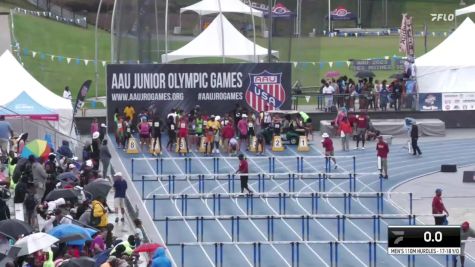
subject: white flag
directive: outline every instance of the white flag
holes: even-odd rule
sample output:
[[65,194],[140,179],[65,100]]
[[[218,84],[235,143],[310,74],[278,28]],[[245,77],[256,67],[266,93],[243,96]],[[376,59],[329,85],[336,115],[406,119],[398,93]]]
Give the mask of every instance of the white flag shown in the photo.
[[298,62],[293,62],[294,67],[296,68],[298,64]]
[[32,51],[32,57],[35,58],[37,53],[38,52]]
[[84,62],[87,67],[89,60],[85,59]]
[[311,96],[305,96],[306,102],[309,103]]
[[105,67],[106,65],[106,61],[102,61],[102,66]]
[[53,60],[54,62],[54,57],[56,56],[52,55],[50,57],[52,62]]
[[346,61],[347,66],[349,67],[351,65],[351,61]]
[[67,57],[69,58],[66,58],[67,63],[69,64],[71,60],[71,58]]
[[333,64],[333,62],[331,60],[329,63],[328,61],[330,68],[332,68]]

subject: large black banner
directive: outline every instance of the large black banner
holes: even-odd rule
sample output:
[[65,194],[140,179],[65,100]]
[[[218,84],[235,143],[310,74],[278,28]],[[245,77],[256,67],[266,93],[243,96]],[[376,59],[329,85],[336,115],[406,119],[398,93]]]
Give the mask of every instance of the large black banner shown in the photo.
[[108,119],[112,122],[113,113],[117,108],[121,114],[126,104],[131,104],[138,113],[146,108],[152,113],[159,116],[163,119],[169,113],[172,108],[179,108],[187,112],[193,109],[196,105],[200,105],[202,111],[208,114],[223,114],[232,110],[236,103],[250,110],[259,111],[266,109],[291,109],[291,63],[247,63],[245,64],[112,64],[107,66],[107,97]]

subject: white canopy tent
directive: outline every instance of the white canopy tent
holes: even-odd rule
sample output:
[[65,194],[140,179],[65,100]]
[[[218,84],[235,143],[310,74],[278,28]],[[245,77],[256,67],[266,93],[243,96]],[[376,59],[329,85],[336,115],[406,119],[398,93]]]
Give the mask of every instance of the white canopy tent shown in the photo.
[[[23,67],[7,49],[0,57],[0,81],[2,82],[1,91],[0,106],[4,106],[19,96],[22,92],[26,93],[40,105],[53,111],[59,115],[59,121],[55,122],[47,121],[35,121],[39,124],[31,125],[25,125],[23,129],[18,129],[28,132],[30,137],[44,138],[44,134],[56,135],[55,130],[64,136],[76,138],[76,134],[74,132],[70,134],[71,127],[73,122],[73,110],[71,101],[55,94],[40,83],[27,71]],[[56,146],[58,146],[63,138],[56,138]],[[37,132],[32,132],[34,130]]]
[[419,93],[426,93],[433,92],[444,93],[457,92],[461,93],[466,92],[475,92],[475,53],[472,52],[475,45],[475,25],[470,18],[466,18],[464,22],[446,39],[436,47],[427,53],[415,60],[416,72],[416,76],[419,89]]
[[467,6],[467,7],[455,10],[455,16],[458,16],[466,14],[473,13],[475,12],[475,4],[473,5]]
[[180,9],[180,14],[187,11],[193,11],[197,13],[201,16],[206,15],[220,13],[234,13],[247,14],[260,17],[263,17],[263,12],[249,6],[245,4],[239,0],[202,0],[202,1]]
[[[265,48],[255,44],[240,33],[226,18],[223,14],[219,14],[203,32],[183,47],[170,53],[162,55],[162,62],[165,63],[178,60],[190,58],[215,57],[231,58],[255,62],[260,58],[267,56],[268,50]],[[278,57],[278,51],[272,50],[272,55]]]

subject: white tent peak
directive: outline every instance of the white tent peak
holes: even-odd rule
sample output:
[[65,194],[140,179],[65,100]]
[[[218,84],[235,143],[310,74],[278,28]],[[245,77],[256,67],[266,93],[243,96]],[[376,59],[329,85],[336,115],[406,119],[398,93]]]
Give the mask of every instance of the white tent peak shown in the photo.
[[26,93],[39,104],[44,107],[59,113],[59,126],[54,126],[50,124],[48,128],[56,128],[63,134],[67,136],[71,136],[70,134],[73,112],[71,101],[55,94],[40,83],[26,70],[23,67],[8,49],[0,57],[0,81],[2,82],[0,103],[1,107],[10,102],[20,95],[23,91]]
[[458,16],[466,14],[473,13],[475,12],[475,4],[459,9],[455,10],[455,16]]
[[197,13],[202,16],[205,15],[220,13],[237,13],[253,15],[259,17],[263,17],[263,12],[247,5],[239,0],[203,0],[201,1],[186,7],[180,9],[180,13],[188,11],[193,11]]
[[453,33],[436,47],[422,56],[416,59],[416,66],[431,65],[437,63],[452,67],[463,66],[468,63],[473,64],[475,61],[475,54],[470,52],[475,46],[475,23],[470,18],[466,18]]
[[473,74],[475,71],[475,53],[472,52],[475,45],[475,24],[470,18],[466,18],[461,25],[442,42],[436,47],[427,53],[415,60],[417,83],[418,81],[419,92],[423,93],[430,92],[438,92],[442,93],[449,92],[475,92],[475,79]]
[[[253,43],[238,31],[223,14],[219,14],[203,32],[183,47],[170,53],[162,55],[162,62],[169,62],[189,58],[218,57],[225,57],[255,62],[259,57],[267,56],[268,50],[265,48]],[[272,55],[278,56],[278,51],[272,50]],[[255,52],[256,57],[254,57],[254,48]]]

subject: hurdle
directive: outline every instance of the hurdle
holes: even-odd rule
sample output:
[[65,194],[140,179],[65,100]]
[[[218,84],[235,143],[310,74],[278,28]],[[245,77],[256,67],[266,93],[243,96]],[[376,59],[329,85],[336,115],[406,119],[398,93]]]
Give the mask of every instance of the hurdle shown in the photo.
[[[146,183],[159,181],[168,183],[168,192],[172,194],[176,193],[175,188],[175,183],[180,181],[191,182],[197,182],[200,192],[205,192],[205,184],[211,181],[227,181],[228,192],[235,192],[235,182],[242,175],[246,175],[249,177],[249,181],[257,181],[257,192],[266,192],[266,183],[271,181],[286,180],[288,181],[287,186],[289,192],[293,192],[296,191],[296,182],[300,180],[313,180],[315,185],[314,191],[319,192],[323,192],[327,190],[327,183],[332,180],[348,180],[348,192],[356,192],[356,176],[350,173],[338,173],[338,175],[330,173],[297,173],[287,172],[285,173],[259,173],[237,174],[226,173],[218,174],[203,174],[199,173],[195,174],[172,174],[150,175],[142,175],[140,178],[136,177],[131,180],[134,182],[140,182],[142,190],[142,197],[144,197]],[[381,183],[379,188],[382,188]]]
[[352,202],[354,198],[367,198],[375,200],[377,209],[376,214],[384,214],[384,197],[386,194],[397,195],[409,195],[409,202],[413,201],[411,192],[388,192],[384,193],[380,192],[360,192],[356,193],[348,192],[269,192],[265,193],[257,192],[251,195],[240,193],[204,193],[191,194],[155,194],[150,197],[143,198],[143,200],[150,200],[154,202],[165,200],[172,201],[181,200],[181,212],[186,214],[188,205],[188,200],[198,199],[201,200],[206,200],[213,199],[213,215],[221,215],[221,202],[225,199],[231,200],[241,198],[245,198],[246,202],[246,215],[252,215],[254,210],[254,203],[255,199],[278,199],[278,214],[286,214],[287,201],[291,198],[310,199],[311,201],[311,214],[319,214],[319,201],[322,199],[326,199],[333,198],[342,200],[344,208],[342,214],[352,214]]
[[[168,162],[172,162],[176,163],[178,167],[182,164],[183,168],[185,174],[192,174],[192,170],[193,162],[201,162],[211,160],[212,162],[212,171],[215,175],[221,173],[221,168],[220,164],[221,160],[227,161],[230,160],[237,160],[236,157],[220,156],[216,156],[214,157],[171,157],[149,158],[132,158],[130,163],[131,169],[131,179],[134,180],[136,167],[137,162],[145,161],[153,165],[155,174],[160,175],[166,174],[164,171],[164,165]],[[249,156],[248,159],[252,161],[267,159],[267,167],[268,173],[276,173],[276,165],[275,163],[276,159],[289,160],[295,160],[296,164],[296,173],[305,173],[304,166],[304,161],[323,159],[328,159],[324,156],[275,156],[267,157]],[[351,173],[354,177],[356,174],[356,156],[335,156],[336,159],[352,159],[353,170],[346,173]],[[325,163],[325,169],[324,167],[326,173],[332,173],[331,162]]]
[[270,241],[248,242],[243,242],[235,241],[233,242],[187,242],[176,244],[169,244],[170,247],[180,247],[181,263],[181,267],[185,267],[186,251],[186,247],[199,246],[206,246],[214,248],[214,265],[217,267],[222,267],[225,258],[224,247],[229,246],[248,246],[252,247],[253,256],[252,257],[253,266],[261,266],[262,259],[261,255],[264,246],[281,245],[289,246],[291,257],[291,267],[297,267],[300,263],[300,247],[303,245],[309,246],[318,244],[323,245],[328,245],[329,249],[328,251],[330,256],[329,258],[331,267],[335,267],[339,265],[340,258],[339,255],[340,245],[368,245],[368,261],[367,265],[372,267],[376,266],[377,258],[377,254],[376,252],[378,244],[387,244],[387,241]]
[[268,242],[274,241],[274,222],[281,219],[288,220],[300,220],[300,241],[310,241],[310,235],[311,229],[310,224],[310,220],[330,220],[335,221],[337,232],[337,239],[334,241],[345,241],[346,231],[346,224],[348,220],[366,220],[371,221],[373,228],[373,239],[367,241],[381,240],[381,220],[407,220],[407,225],[411,225],[413,215],[403,214],[382,214],[380,215],[368,214],[348,215],[336,214],[323,214],[319,215],[228,215],[206,216],[166,216],[163,218],[153,218],[154,222],[165,223],[165,240],[166,244],[177,245],[169,242],[169,223],[182,221],[187,222],[195,222],[196,227],[195,231],[196,235],[196,242],[204,242],[204,223],[210,221],[229,221],[231,225],[231,241],[239,241],[241,225],[243,220],[260,221],[266,221],[267,237]]

